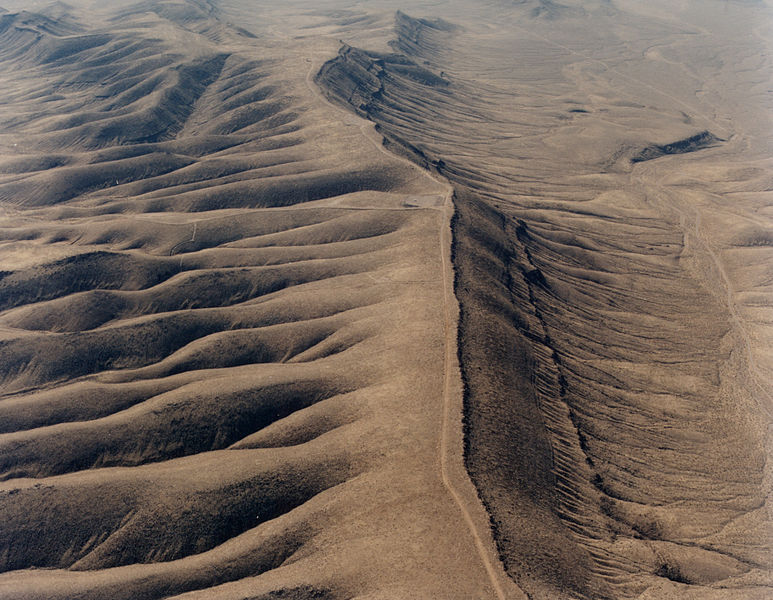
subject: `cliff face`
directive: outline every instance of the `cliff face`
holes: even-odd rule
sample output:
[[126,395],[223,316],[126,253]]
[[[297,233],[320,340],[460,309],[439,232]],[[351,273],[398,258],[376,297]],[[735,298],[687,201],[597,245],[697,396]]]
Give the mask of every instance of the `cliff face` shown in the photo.
[[669,155],[682,154],[699,150],[711,147],[722,141],[709,131],[703,131],[692,136],[666,144],[660,145],[652,145],[645,148],[631,158],[631,162],[635,163],[654,159]]
[[[575,33],[590,16],[598,23],[652,25],[645,19],[600,7],[587,11],[560,11],[552,2],[536,12],[500,13],[484,34],[397,14],[394,46],[403,56],[382,57],[345,47],[316,78],[332,98],[349,103],[376,123],[388,146],[448,178],[456,188],[454,232],[456,291],[461,307],[459,350],[465,384],[466,465],[489,514],[502,561],[519,586],[534,598],[615,598],[676,593],[698,598],[713,586],[734,587],[735,578],[756,577],[769,566],[769,538],[765,535],[766,416],[761,347],[747,337],[757,318],[741,308],[743,287],[756,284],[727,275],[732,242],[707,228],[743,228],[748,216],[744,208],[708,204],[707,198],[734,184],[751,192],[761,179],[701,184],[677,183],[679,174],[731,169],[744,142],[723,150],[718,134],[699,130],[683,109],[689,100],[662,91],[669,81],[597,58],[611,39],[597,39],[580,49]],[[608,77],[626,84],[617,88],[603,77],[584,81],[572,75],[603,63]],[[411,76],[401,68],[404,64],[423,65],[436,75]],[[767,584],[729,592],[735,597],[756,597]],[[639,40],[614,37],[618,50]],[[745,160],[758,161],[761,156],[749,150]]]

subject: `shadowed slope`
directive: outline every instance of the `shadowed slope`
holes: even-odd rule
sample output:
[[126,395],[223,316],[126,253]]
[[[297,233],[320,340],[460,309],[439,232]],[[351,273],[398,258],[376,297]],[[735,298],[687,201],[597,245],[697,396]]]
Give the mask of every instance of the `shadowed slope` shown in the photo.
[[445,290],[447,187],[374,144],[366,123],[325,104],[307,79],[337,48],[334,40],[287,41],[240,23],[211,3],[188,0],[129,3],[115,9],[88,5],[4,13],[0,23],[0,278],[0,596],[18,598],[163,598],[199,591],[207,598],[267,598],[345,598],[374,594],[467,598],[492,592],[483,564],[468,564],[474,541],[457,533],[458,508],[441,483],[438,444],[444,399],[444,363],[454,330]]
[[[14,0],[0,19],[0,365],[0,568],[0,596],[22,599],[496,598],[619,598],[765,598],[770,593],[770,240],[766,194],[771,186],[768,73],[762,5],[682,4],[526,1],[448,2],[448,13],[412,18],[391,0],[342,9],[339,0],[303,3],[167,0],[102,8],[93,4],[18,11]],[[461,475],[461,432],[456,436],[455,305],[448,297],[447,188],[387,151],[362,119],[327,106],[311,83],[315,79],[331,99],[374,120],[389,150],[446,176],[456,187],[454,258],[460,304],[459,351],[465,383],[465,463],[489,515],[500,557],[515,586],[487,563],[485,524]]]
[[[772,590],[770,521],[765,509],[770,481],[768,434],[771,410],[768,318],[758,301],[768,290],[766,269],[759,266],[768,249],[748,253],[727,234],[769,217],[759,186],[770,173],[768,132],[751,125],[765,113],[765,102],[756,91],[767,82],[769,60],[757,74],[731,69],[759,50],[758,38],[734,47],[732,29],[765,17],[763,8],[744,7],[715,32],[690,22],[717,23],[727,17],[689,5],[680,16],[643,15],[603,6],[575,10],[548,2],[531,11],[529,3],[492,2],[478,12],[459,10],[459,29],[397,13],[395,46],[403,55],[384,55],[345,46],[318,76],[330,96],[374,120],[394,149],[447,177],[456,186],[455,261],[461,310],[460,355],[466,386],[466,465],[490,514],[500,554],[509,574],[534,598],[708,597],[763,598]],[[699,52],[708,43],[722,46],[723,63],[705,64]],[[409,70],[428,66],[436,76],[416,78]],[[711,87],[695,101],[690,85]],[[762,170],[740,174],[746,164]],[[734,94],[751,94],[736,104]],[[727,79],[738,86],[725,93]]]

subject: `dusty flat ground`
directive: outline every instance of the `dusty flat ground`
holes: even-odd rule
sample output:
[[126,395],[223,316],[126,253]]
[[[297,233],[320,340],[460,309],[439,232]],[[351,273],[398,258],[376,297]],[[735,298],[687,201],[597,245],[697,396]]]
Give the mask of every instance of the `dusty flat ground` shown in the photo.
[[763,599],[773,592],[770,446],[773,318],[771,311],[771,8],[763,2],[556,2],[550,1],[322,2],[206,1],[23,3],[13,0],[0,17],[0,449],[0,598],[392,598],[626,598]]

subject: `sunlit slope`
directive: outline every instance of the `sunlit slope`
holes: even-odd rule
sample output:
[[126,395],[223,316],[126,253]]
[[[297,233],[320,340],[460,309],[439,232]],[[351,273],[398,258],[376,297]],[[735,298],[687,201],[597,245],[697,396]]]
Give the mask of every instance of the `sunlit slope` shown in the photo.
[[232,24],[236,20],[205,1],[123,3],[119,9],[63,5],[0,14],[0,390],[0,598],[164,598],[188,593],[204,598],[472,597],[494,593],[469,531],[460,528],[461,510],[441,481],[440,438],[446,399],[444,362],[456,336],[449,270],[447,187],[381,149],[365,122],[327,104],[309,81],[323,60],[335,55],[336,40],[288,40]]
[[393,149],[446,176],[456,187],[455,257],[457,294],[461,304],[460,355],[466,386],[466,455],[468,469],[490,514],[500,556],[512,578],[533,598],[765,598],[771,594],[770,448],[771,394],[770,228],[771,134],[769,40],[762,25],[772,17],[766,8],[749,4],[688,3],[678,9],[632,3],[567,5],[550,2],[485,2],[474,7],[460,2],[445,14],[436,7],[417,8],[424,19],[397,12],[393,53],[344,46],[317,78],[332,97],[376,121]]

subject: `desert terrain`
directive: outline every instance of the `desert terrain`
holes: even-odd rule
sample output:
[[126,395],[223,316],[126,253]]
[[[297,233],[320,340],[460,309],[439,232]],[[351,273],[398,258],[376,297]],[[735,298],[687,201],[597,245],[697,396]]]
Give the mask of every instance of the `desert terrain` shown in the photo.
[[771,513],[773,393],[772,6],[754,1],[502,0],[276,2],[237,0],[0,2],[0,429],[0,598],[25,599],[620,599],[762,600],[773,595],[773,517]]

